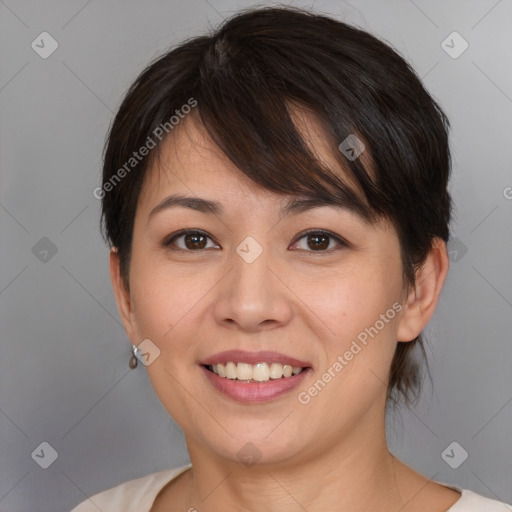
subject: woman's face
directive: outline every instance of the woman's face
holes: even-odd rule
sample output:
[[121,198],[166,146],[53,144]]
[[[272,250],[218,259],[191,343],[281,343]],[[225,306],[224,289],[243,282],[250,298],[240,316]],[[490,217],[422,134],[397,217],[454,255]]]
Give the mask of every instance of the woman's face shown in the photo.
[[[282,209],[295,197],[278,195],[248,180],[209,140],[193,119],[187,119],[163,148],[160,162],[150,169],[141,192],[135,219],[129,281],[131,285],[122,319],[133,344],[139,345],[144,339],[148,374],[160,401],[184,431],[189,445],[234,462],[252,456],[262,462],[295,461],[330,448],[355,431],[381,436],[388,375],[404,312],[401,308],[406,296],[403,287],[399,242],[395,230],[385,222],[369,225],[355,213],[339,207],[325,206],[287,212]],[[339,169],[313,119],[303,120],[300,131],[307,131],[313,150],[334,169]],[[240,380],[232,380],[233,364],[225,368],[226,378],[212,372],[205,364],[246,362],[237,369]],[[203,204],[169,202],[169,196],[182,196],[216,203],[216,210]],[[268,378],[267,367],[274,377],[290,373],[286,366],[306,368],[292,377]],[[119,302],[123,291],[114,279]],[[331,237],[317,231],[330,231]],[[254,367],[248,363],[266,363]]]

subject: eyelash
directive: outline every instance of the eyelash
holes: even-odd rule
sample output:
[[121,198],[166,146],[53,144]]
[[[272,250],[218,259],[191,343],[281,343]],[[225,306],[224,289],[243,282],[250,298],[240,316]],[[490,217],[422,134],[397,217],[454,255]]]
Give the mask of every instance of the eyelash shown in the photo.
[[[310,250],[298,249],[313,253],[327,253],[329,254],[341,247],[350,248],[351,244],[341,237],[327,230],[314,228],[311,228],[300,233],[294,240],[291,245],[296,245],[301,239],[313,234],[318,235],[322,235],[334,239],[339,245],[334,248],[323,250]],[[177,239],[190,234],[203,235],[213,241],[213,239],[207,232],[197,229],[184,229],[170,235],[164,240],[162,244],[164,248],[186,252],[201,252],[207,249],[212,249],[210,248],[199,249],[193,250],[176,247],[172,247],[174,243]]]

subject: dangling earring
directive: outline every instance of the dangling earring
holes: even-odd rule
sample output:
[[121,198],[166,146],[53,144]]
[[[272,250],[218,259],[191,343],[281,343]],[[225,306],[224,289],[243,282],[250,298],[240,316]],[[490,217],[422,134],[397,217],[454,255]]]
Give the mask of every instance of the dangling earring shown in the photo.
[[135,369],[138,365],[138,359],[136,356],[138,349],[135,345],[132,345],[132,355],[129,362],[129,366],[131,369]]

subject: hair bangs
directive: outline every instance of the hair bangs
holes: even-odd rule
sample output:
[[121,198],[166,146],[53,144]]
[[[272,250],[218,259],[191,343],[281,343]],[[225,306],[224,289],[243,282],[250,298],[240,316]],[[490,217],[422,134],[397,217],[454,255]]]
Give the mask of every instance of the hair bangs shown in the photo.
[[[371,179],[360,162],[349,162],[338,149],[333,135],[329,131],[326,124],[316,113],[313,98],[308,103],[285,94],[277,79],[251,54],[231,59],[218,41],[211,45],[211,50],[201,64],[201,83],[197,91],[198,105],[198,114],[205,129],[214,142],[236,167],[253,181],[274,192],[307,197],[331,205],[340,205],[356,213],[367,222],[374,221],[378,213],[368,204],[366,190]],[[329,139],[333,155],[339,164],[339,169],[332,169],[321,163],[315,155],[314,150],[301,134],[291,114],[295,108],[302,108],[321,122],[325,138]],[[365,179],[360,179],[362,173]]]

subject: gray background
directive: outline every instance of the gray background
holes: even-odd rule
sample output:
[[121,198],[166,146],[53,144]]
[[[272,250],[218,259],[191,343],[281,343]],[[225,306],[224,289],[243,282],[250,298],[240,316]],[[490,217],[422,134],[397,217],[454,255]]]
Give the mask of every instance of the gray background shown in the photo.
[[[144,1],[28,1],[0,0],[0,45],[2,61],[0,80],[1,245],[0,296],[1,346],[0,369],[0,510],[4,512],[67,511],[88,496],[120,482],[188,462],[182,433],[168,416],[154,394],[143,367],[129,371],[130,345],[120,324],[108,274],[108,251],[98,232],[99,204],[91,192],[98,185],[104,136],[124,91],[147,62],[184,38],[198,33],[252,2],[230,0]],[[359,26],[387,40],[410,61],[451,119],[454,168],[451,189],[456,206],[451,247],[452,267],[436,314],[429,326],[429,351],[434,387],[427,385],[419,406],[390,419],[389,445],[398,457],[433,479],[461,486],[512,503],[512,371],[512,272],[512,213],[512,70],[512,3],[508,0],[453,1],[355,0],[349,2],[317,1],[314,8]],[[469,43],[469,48],[455,60],[444,51],[441,42],[455,30]],[[455,440],[470,454],[468,460],[453,470],[440,455]],[[42,31],[48,31],[60,46],[45,60],[30,45]],[[57,451],[58,457],[47,470],[40,467],[32,453],[45,441]],[[53,256],[48,241],[40,238],[47,237],[58,250]],[[313,2],[291,2],[299,6],[311,6]],[[456,447],[453,457],[460,458],[462,452]]]

